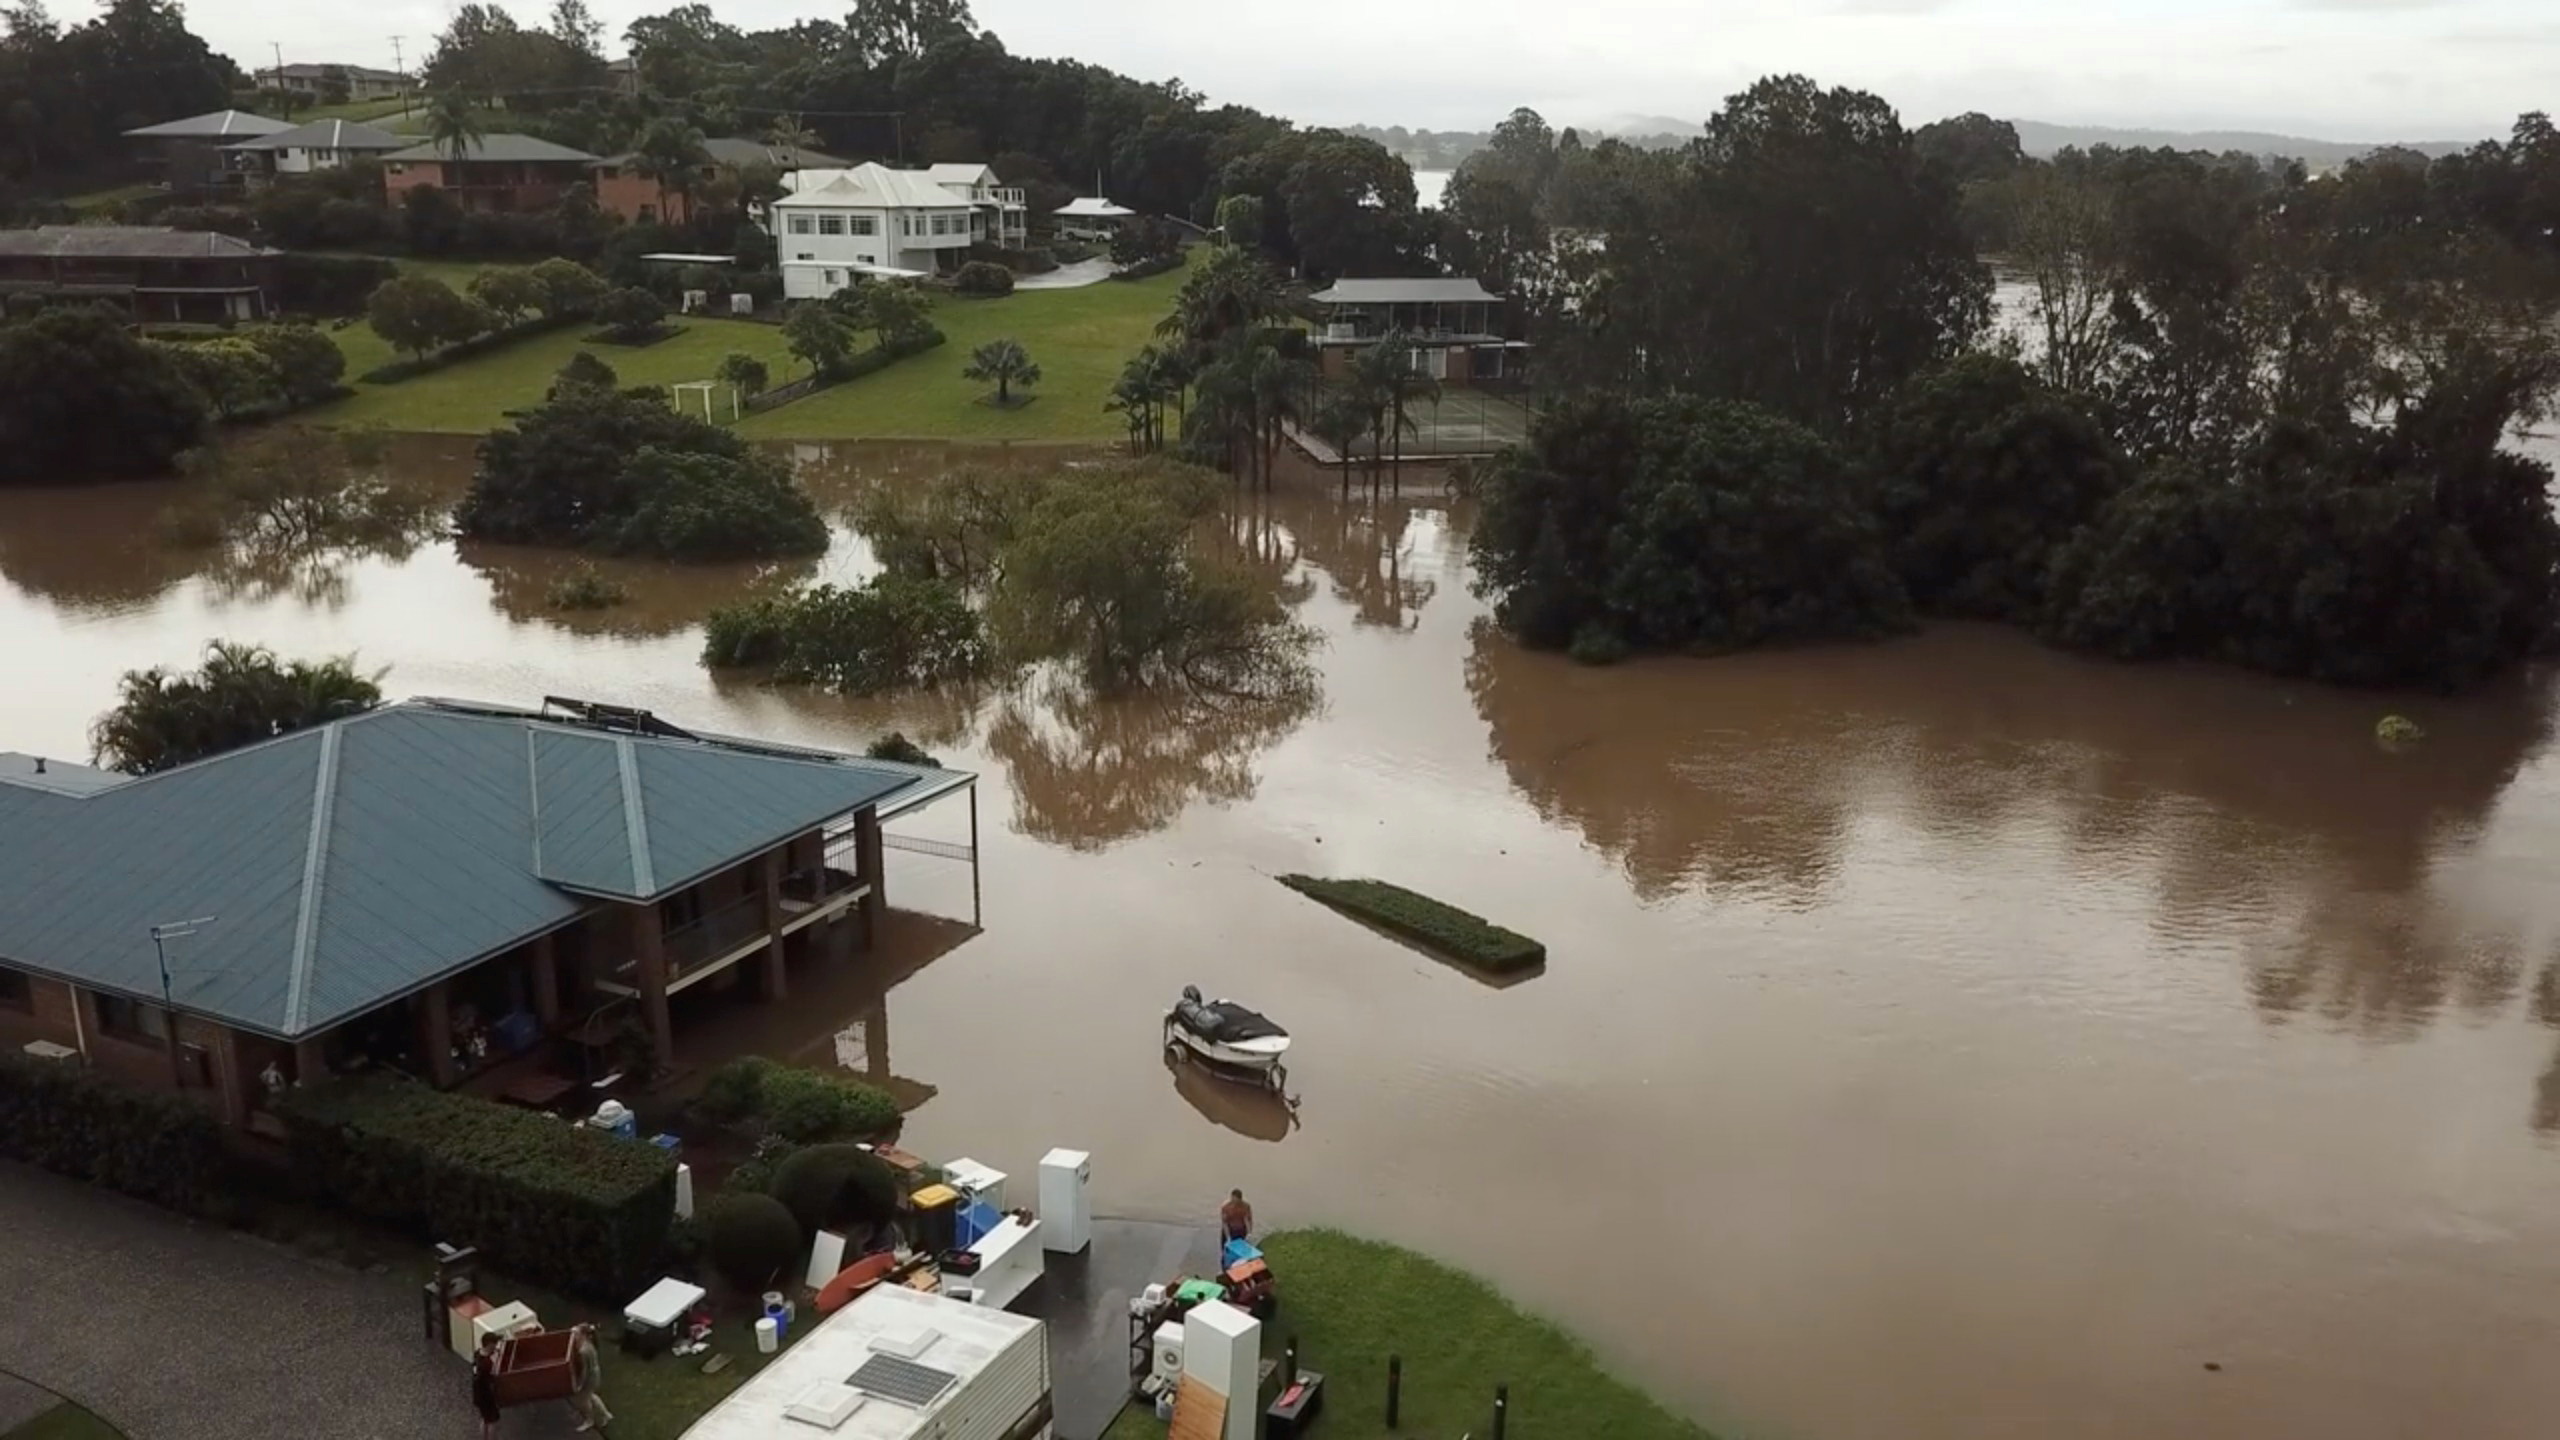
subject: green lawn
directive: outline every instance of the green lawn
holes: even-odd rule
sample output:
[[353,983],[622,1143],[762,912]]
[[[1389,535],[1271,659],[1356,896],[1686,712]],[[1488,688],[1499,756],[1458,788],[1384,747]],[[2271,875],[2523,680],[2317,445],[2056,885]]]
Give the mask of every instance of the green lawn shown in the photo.
[[[1278,1358],[1289,1334],[1299,1338],[1299,1366],[1326,1375],[1325,1409],[1317,1430],[1329,1440],[1359,1440],[1489,1433],[1493,1388],[1509,1385],[1507,1435],[1516,1440],[1706,1440],[1707,1432],[1603,1372],[1584,1346],[1550,1323],[1525,1315],[1483,1282],[1408,1251],[1326,1230],[1276,1233],[1263,1244],[1281,1296],[1281,1310],[1264,1331],[1266,1357]],[[1105,1440],[1159,1440],[1167,1429],[1134,1401]],[[1391,1433],[1383,1424],[1386,1362],[1391,1353],[1404,1362],[1399,1430]]]
[[[1125,362],[1152,338],[1153,327],[1169,310],[1184,275],[1178,270],[1137,282],[1107,281],[1078,289],[1022,292],[997,300],[938,299],[931,316],[950,343],[881,372],[752,417],[741,426],[741,433],[761,439],[938,439],[1076,442],[1123,438],[1126,426],[1102,407]],[[1017,339],[1043,371],[1031,404],[1005,411],[980,403],[993,389],[960,378],[975,346],[1000,336]]]
[[[581,1320],[597,1324],[603,1381],[599,1390],[614,1417],[609,1429],[611,1440],[677,1440],[704,1414],[774,1358],[757,1353],[748,1317],[720,1312],[710,1336],[711,1353],[680,1357],[665,1353],[650,1361],[622,1353],[611,1339],[619,1330],[619,1318],[602,1307],[585,1304],[495,1277],[483,1276],[482,1293],[496,1303],[520,1300],[532,1307],[547,1329],[563,1329]],[[702,1368],[714,1355],[727,1356],[729,1363],[716,1375],[704,1375]],[[806,1324],[794,1324],[791,1339],[806,1333]],[[800,1313],[804,1323],[812,1317],[805,1304]],[[90,1440],[87,1436],[73,1434],[60,1440]],[[501,1434],[515,1427],[502,1423]],[[14,1434],[0,1440],[19,1440]]]
[[111,205],[160,193],[159,187],[146,183],[137,183],[70,197],[64,203],[81,215],[90,215]]
[[125,1440],[121,1432],[92,1413],[76,1404],[65,1402],[0,1435],[0,1440]]
[[[329,425],[363,425],[408,432],[485,433],[508,424],[504,411],[537,406],[555,374],[582,348],[611,365],[624,385],[666,385],[710,378],[726,354],[741,350],[763,359],[778,378],[792,363],[777,326],[698,316],[678,319],[686,329],[674,338],[643,348],[584,343],[590,327],[574,326],[528,339],[486,355],[392,385],[358,385],[354,397],[310,413],[311,422]],[[333,333],[348,356],[350,378],[396,357],[361,323]]]

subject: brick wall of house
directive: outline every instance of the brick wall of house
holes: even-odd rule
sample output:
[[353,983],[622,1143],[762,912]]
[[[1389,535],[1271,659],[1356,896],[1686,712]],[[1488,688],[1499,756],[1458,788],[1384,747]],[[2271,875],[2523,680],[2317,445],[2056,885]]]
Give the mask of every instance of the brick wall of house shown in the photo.
[[[31,1041],[46,1041],[86,1053],[89,1065],[118,1081],[143,1088],[168,1090],[172,1082],[169,1051],[163,1042],[108,1033],[100,1025],[95,995],[58,980],[30,975],[28,1006],[0,1005],[0,1044],[19,1051]],[[222,1025],[193,1016],[180,1017],[178,1032],[182,1045],[201,1053],[201,1062],[189,1053],[182,1060],[187,1089],[214,1101],[228,1117],[244,1115],[251,1075],[244,1065],[238,1036]]]

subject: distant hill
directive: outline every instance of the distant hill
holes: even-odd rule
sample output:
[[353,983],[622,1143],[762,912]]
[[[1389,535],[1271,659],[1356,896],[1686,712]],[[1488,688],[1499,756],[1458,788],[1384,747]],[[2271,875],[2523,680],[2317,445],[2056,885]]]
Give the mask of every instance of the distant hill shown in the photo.
[[[2219,154],[2232,151],[2300,160],[2314,171],[2326,170],[2385,147],[2369,143],[2331,141],[2256,131],[2182,131],[2065,125],[2028,120],[2013,121],[2027,154],[2045,159],[2068,147],[2166,148]],[[1345,126],[1347,132],[1377,141],[1418,169],[1450,170],[1490,139],[1486,132],[1408,130],[1403,127]],[[1663,115],[1622,114],[1579,128],[1587,138],[1610,135],[1650,149],[1679,145],[1703,132],[1699,125]],[[2433,157],[2468,149],[2472,141],[2407,142],[2403,147]]]
[[[2049,157],[2068,147],[2168,148],[2180,151],[2232,152],[2297,159],[2314,170],[2332,168],[2387,146],[2367,143],[2330,141],[2265,132],[2241,131],[2180,131],[2061,125],[2025,120],[2014,121],[2023,149],[2032,156]],[[2474,142],[2464,141],[2407,142],[2403,147],[2433,157],[2466,150]]]

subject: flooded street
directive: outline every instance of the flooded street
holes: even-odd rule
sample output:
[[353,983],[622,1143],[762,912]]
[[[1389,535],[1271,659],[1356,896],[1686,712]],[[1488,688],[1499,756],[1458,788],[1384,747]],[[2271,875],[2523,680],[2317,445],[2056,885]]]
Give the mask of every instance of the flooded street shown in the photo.
[[[637,603],[567,616],[542,607],[565,556],[430,543],[408,556],[284,578],[216,575],[153,539],[168,486],[0,495],[0,747],[79,757],[122,669],[191,663],[212,637],[391,666],[385,690],[531,704],[557,694],[647,707],[682,725],[854,748],[895,727],[982,779],[984,931],[837,1016],[791,1007],[812,1053],[910,1082],[909,1147],[1027,1175],[1051,1144],[1089,1148],[1105,1211],[1208,1221],[1228,1187],[1244,1188],[1266,1225],[1340,1224],[1478,1270],[1677,1406],[1739,1434],[1796,1437],[2543,1437],[2560,1398],[2560,774],[2560,676],[2547,669],[2461,700],[2352,694],[2221,671],[2086,662],[1990,627],[1945,627],[1893,644],[1584,670],[1492,636],[1464,569],[1465,509],[1432,495],[1373,508],[1314,486],[1241,503],[1231,541],[1264,561],[1325,641],[1321,707],[1302,715],[1220,717],[1043,693],[848,701],[715,679],[696,664],[701,614],[766,576],[608,564]],[[1549,946],[1544,974],[1497,989],[1385,940],[1276,884],[1290,870],[1387,878],[1478,911]],[[1291,1027],[1297,1112],[1164,1066],[1157,1017],[1184,983],[1244,1000]],[[864,485],[935,472],[947,451],[802,453],[831,509]],[[888,865],[891,904],[967,917],[967,867],[902,851]],[[402,442],[403,469],[458,486],[471,451],[464,441]],[[2430,738],[2395,755],[2371,739],[2386,712],[2415,717]],[[843,534],[811,574],[859,576],[863,547]],[[943,806],[916,833],[963,841],[967,812]]]

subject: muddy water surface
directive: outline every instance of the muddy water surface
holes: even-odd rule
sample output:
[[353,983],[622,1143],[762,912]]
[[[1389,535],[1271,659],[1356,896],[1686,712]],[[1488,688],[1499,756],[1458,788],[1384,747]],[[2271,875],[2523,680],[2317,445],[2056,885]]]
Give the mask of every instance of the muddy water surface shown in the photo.
[[[898,726],[983,776],[985,932],[846,999],[811,990],[766,1032],[775,1047],[897,1076],[921,1096],[913,1142],[1027,1175],[1050,1144],[1090,1147],[1106,1209],[1205,1219],[1228,1186],[1244,1187],[1267,1223],[1349,1225],[1478,1269],[1587,1336],[1616,1367],[1702,1418],[1751,1434],[1817,1437],[2546,1435],[2560,1391],[2560,777],[2547,672],[2460,701],[2380,700],[2228,673],[2080,662],[1990,628],[1947,628],[1891,645],[1584,671],[1489,636],[1463,571],[1464,510],[1434,498],[1370,508],[1312,489],[1244,506],[1226,541],[1264,561],[1326,641],[1322,706],[1300,715],[1225,718],[1048,693],[849,702],[715,681],[694,664],[702,610],[769,576],[627,567],[634,606],[564,619],[540,604],[559,557],[443,544],[274,584],[213,573],[151,540],[162,489],[0,496],[0,745],[75,755],[122,668],[188,661],[214,635],[391,665],[390,690],[526,702],[554,693],[645,705],[681,723],[845,746]],[[1390,877],[1487,913],[1549,944],[1545,974],[1495,990],[1288,894],[1269,877],[1293,869]],[[1296,1113],[1163,1066],[1156,1016],[1183,983],[1249,1000],[1296,1030]],[[935,470],[939,451],[805,455],[829,496]],[[903,852],[891,868],[892,903],[967,916],[966,868]],[[2386,708],[2413,714],[2432,738],[2395,756],[2369,738]],[[468,447],[424,441],[401,463],[458,482]],[[862,547],[844,540],[811,574],[860,574]],[[911,828],[965,839],[966,810],[946,806]]]

